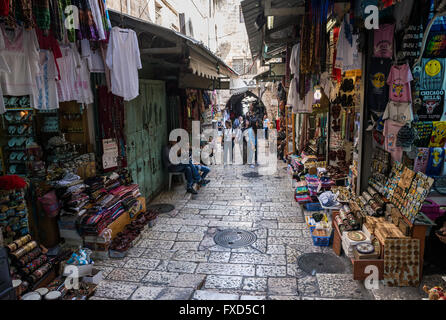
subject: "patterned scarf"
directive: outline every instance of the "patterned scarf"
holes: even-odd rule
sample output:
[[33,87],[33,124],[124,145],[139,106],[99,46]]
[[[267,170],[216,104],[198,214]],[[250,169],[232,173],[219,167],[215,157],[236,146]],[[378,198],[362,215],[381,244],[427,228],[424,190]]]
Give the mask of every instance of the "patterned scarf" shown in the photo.
[[50,5],[49,0],[34,0],[33,3],[33,8],[34,14],[36,21],[37,26],[47,34],[47,31],[50,30],[51,23],[50,10]]
[[64,24],[62,18],[60,7],[60,2],[57,0],[50,0],[51,23],[51,27],[57,40],[62,41],[63,41],[64,29]]
[[95,40],[95,41],[99,40],[99,35],[96,27],[94,23],[93,17],[89,3],[87,0],[72,0],[73,5],[77,6],[79,10],[79,15],[80,29],[77,33],[78,39],[82,39]]

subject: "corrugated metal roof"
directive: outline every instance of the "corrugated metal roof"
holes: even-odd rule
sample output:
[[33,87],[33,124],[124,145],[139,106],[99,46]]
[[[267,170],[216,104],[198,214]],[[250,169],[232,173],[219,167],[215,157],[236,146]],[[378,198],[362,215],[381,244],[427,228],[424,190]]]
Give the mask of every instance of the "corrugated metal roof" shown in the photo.
[[[253,58],[259,57],[263,50],[263,44],[265,41],[263,31],[256,28],[255,23],[258,16],[264,12],[264,1],[258,0],[243,0],[241,3],[246,29],[248,34],[251,52]],[[305,0],[272,0],[272,8],[293,8],[302,6],[305,4]],[[276,16],[274,19],[274,27],[288,24],[291,26],[294,24],[298,23],[298,16]],[[270,36],[273,38],[283,38],[290,34],[288,29],[284,29]],[[282,46],[287,45],[280,43],[268,43],[267,40],[268,51],[276,50]]]
[[236,77],[240,75],[230,67],[201,42],[175,31],[153,23],[149,21],[140,19],[111,9],[109,9],[110,18],[113,26],[116,26],[120,24],[122,19],[124,25],[137,31],[142,31],[154,34],[172,42],[176,43],[178,39],[183,39],[189,47],[210,61],[218,65],[220,70],[219,71],[221,76]]

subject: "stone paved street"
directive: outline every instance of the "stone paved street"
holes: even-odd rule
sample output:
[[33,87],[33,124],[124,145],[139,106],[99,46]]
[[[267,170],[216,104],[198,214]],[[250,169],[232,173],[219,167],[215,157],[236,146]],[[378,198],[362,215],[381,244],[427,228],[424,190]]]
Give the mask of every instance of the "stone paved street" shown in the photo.
[[[200,189],[198,195],[185,194],[184,186],[177,185],[172,191],[161,194],[153,203],[167,203],[175,205],[175,211],[160,215],[155,226],[147,231],[125,258],[120,260],[97,260],[96,264],[104,273],[105,280],[101,282],[93,299],[168,300],[172,299],[239,300],[314,300],[337,299],[420,299],[426,296],[419,288],[389,288],[383,287],[368,291],[361,282],[352,279],[351,264],[346,258],[342,258],[346,268],[343,274],[323,274],[311,275],[298,268],[297,258],[304,253],[317,252],[332,252],[331,248],[322,248],[314,246],[304,219],[304,214],[293,198],[293,191],[283,163],[279,163],[278,172],[272,176],[263,176],[255,179],[242,177],[243,173],[257,171],[246,166],[214,166],[209,176],[211,183]],[[216,231],[230,228],[236,228],[255,232],[258,241],[248,247],[237,249],[227,249],[216,245],[213,239]],[[422,281],[430,286],[445,284],[441,277],[429,276]]]

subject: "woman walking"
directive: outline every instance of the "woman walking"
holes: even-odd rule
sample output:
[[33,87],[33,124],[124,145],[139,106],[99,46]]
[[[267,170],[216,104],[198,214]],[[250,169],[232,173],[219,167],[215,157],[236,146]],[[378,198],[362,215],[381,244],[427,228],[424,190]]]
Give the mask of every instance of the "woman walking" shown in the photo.
[[246,128],[247,128],[244,133],[245,138],[247,142],[247,164],[249,164],[251,168],[255,168],[255,161],[256,141],[255,134],[252,126],[249,120],[246,120]]
[[224,139],[224,165],[231,164],[232,164],[233,144],[234,134],[231,121],[230,122],[229,120],[225,122],[226,129],[225,127],[223,141]]

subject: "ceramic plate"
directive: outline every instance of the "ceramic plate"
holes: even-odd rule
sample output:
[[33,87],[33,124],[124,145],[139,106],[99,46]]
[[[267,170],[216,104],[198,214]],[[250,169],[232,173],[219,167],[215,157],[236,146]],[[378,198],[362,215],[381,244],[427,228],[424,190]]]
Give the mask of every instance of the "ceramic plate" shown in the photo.
[[350,240],[353,241],[363,241],[367,239],[367,238],[362,232],[356,231],[349,231],[347,235]]

